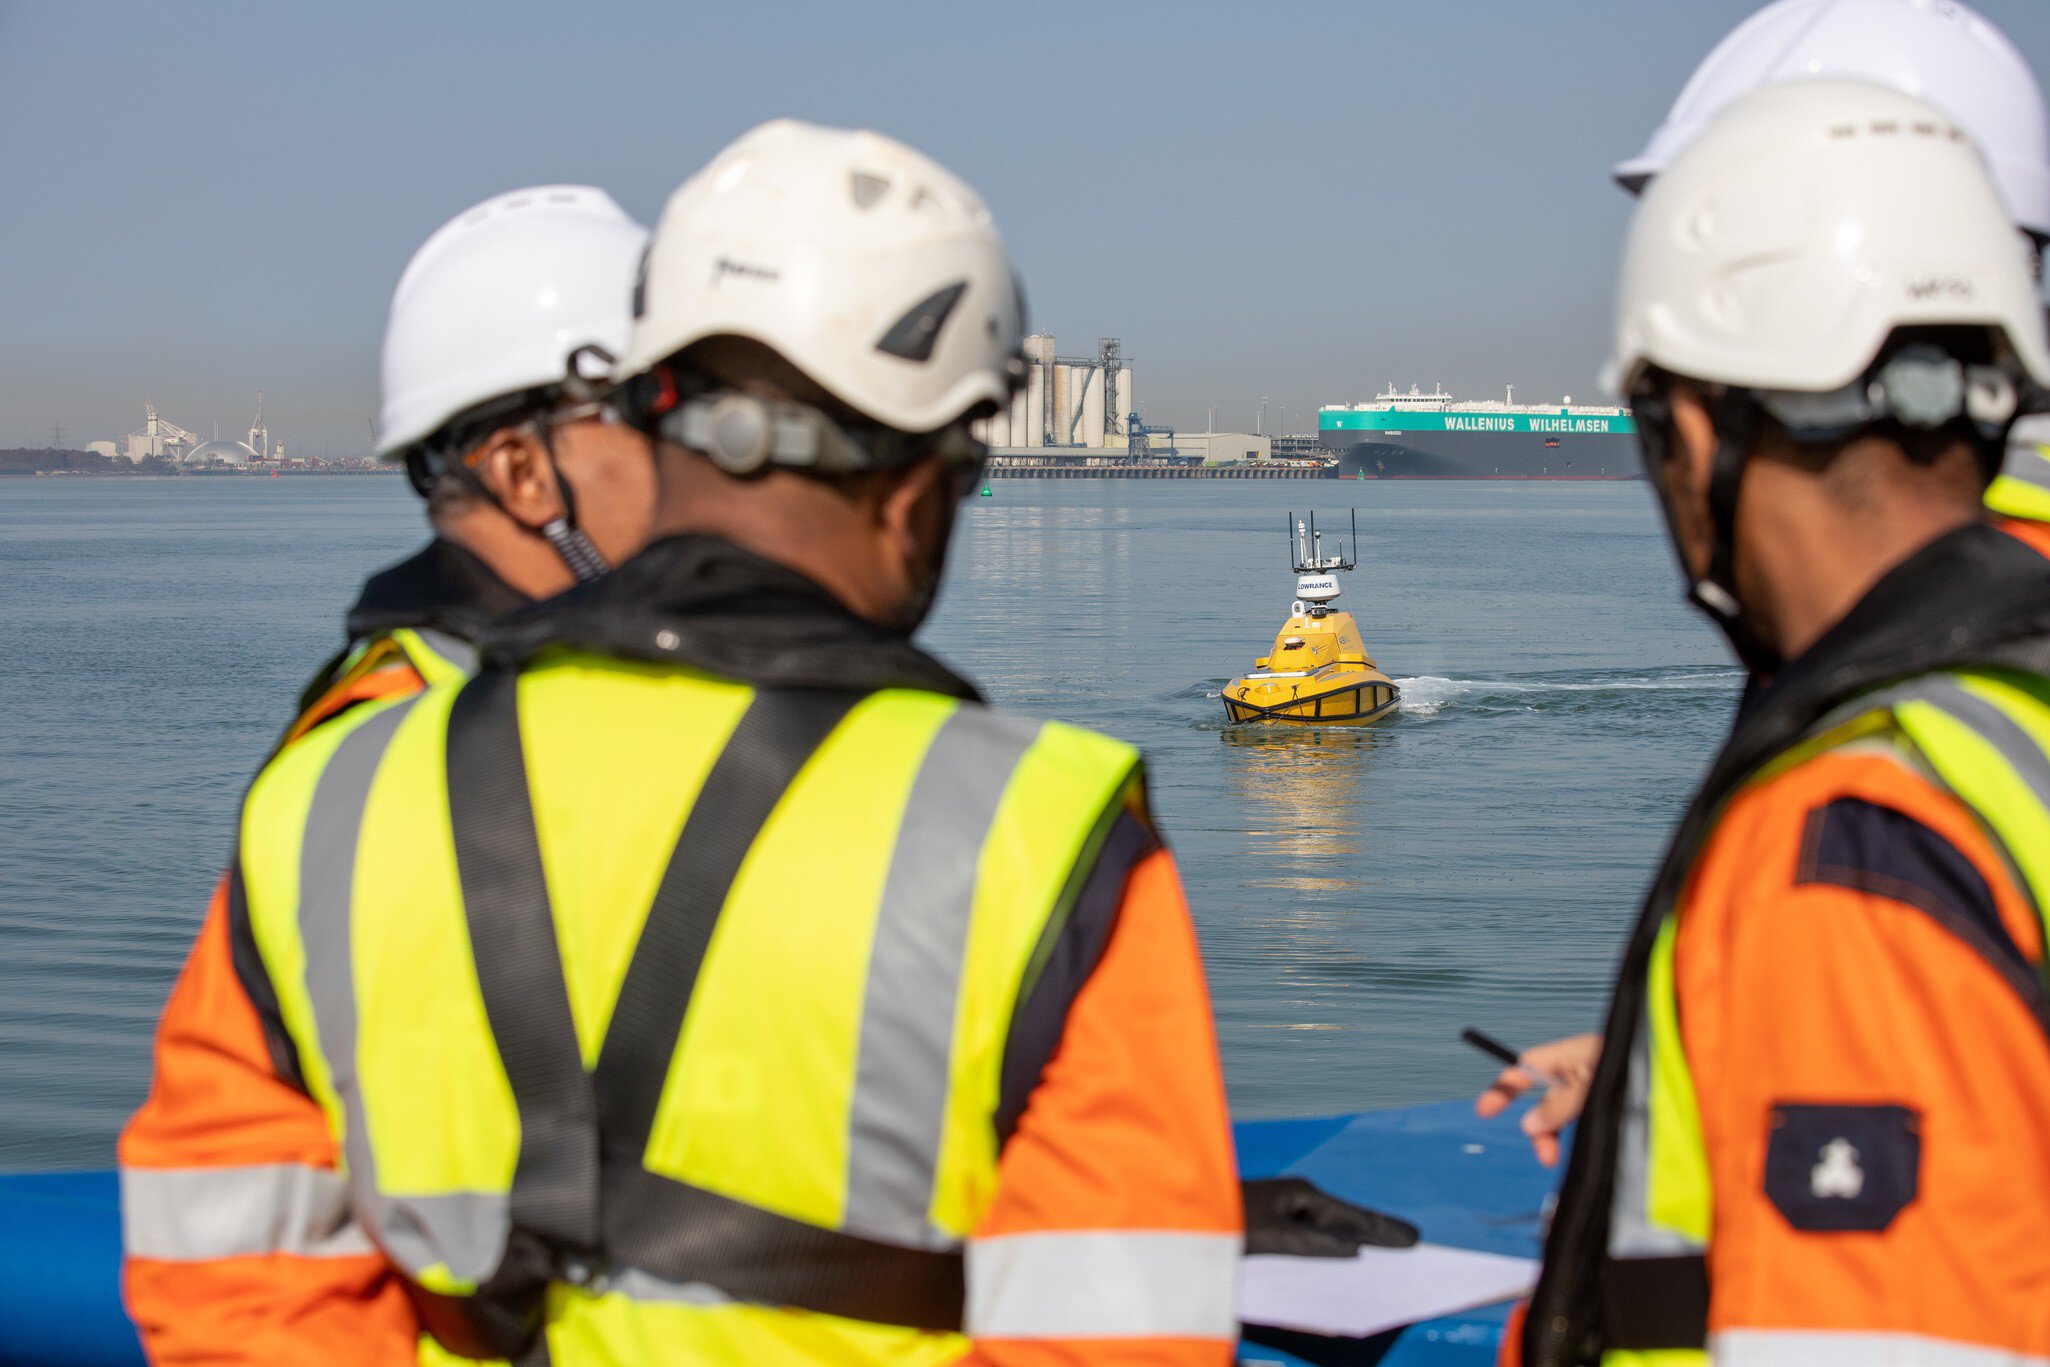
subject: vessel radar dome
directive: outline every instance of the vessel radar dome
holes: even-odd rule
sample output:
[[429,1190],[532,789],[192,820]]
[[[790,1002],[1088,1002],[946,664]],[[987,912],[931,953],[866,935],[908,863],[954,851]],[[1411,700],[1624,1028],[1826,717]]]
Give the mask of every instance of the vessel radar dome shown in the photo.
[[1297,586],[1297,595],[1302,601],[1312,603],[1327,603],[1340,595],[1340,589],[1337,577],[1329,574],[1299,575]]

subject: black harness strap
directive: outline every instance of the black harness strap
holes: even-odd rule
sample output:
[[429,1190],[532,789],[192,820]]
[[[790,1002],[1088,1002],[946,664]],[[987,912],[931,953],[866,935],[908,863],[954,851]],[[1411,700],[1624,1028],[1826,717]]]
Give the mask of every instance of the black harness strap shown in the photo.
[[578,1046],[536,832],[517,714],[517,675],[488,669],[464,687],[451,706],[446,755],[451,827],[471,945],[487,1017],[516,1102],[521,1124],[520,1150],[510,1193],[511,1233],[504,1262],[475,1299],[487,1342],[524,1364],[546,1360],[540,1296],[565,1255],[595,1255],[599,1239],[599,1153],[596,1105]]
[[644,1155],[708,943],[743,861],[801,769],[863,695],[843,690],[787,689],[759,692],[705,779],[667,865],[626,971],[594,1074],[582,1067],[548,899],[518,728],[515,674],[491,668],[466,686],[455,701],[448,732],[449,797],[460,876],[484,1005],[520,1111],[523,1138],[512,1190],[513,1231],[504,1266],[478,1296],[468,1324],[525,1367],[545,1360],[538,1291],[575,1268],[629,1267],[677,1284],[702,1283],[737,1299],[918,1328],[959,1329],[965,1305],[965,1269],[959,1252],[905,1248],[811,1225],[645,1170]]
[[858,700],[859,694],[816,690],[759,691],[702,784],[655,894],[620,989],[594,1073],[606,1162],[639,1168],[711,934],[742,863],[774,809],[805,764]]
[[704,1283],[736,1299],[867,1321],[937,1331],[960,1331],[965,1315],[965,1260],[958,1251],[909,1248],[808,1224],[648,1171],[637,1162],[607,1164],[605,1206],[608,1248],[616,1260],[676,1284]]
[[703,784],[655,895],[614,1008],[595,1073],[604,1155],[603,1241],[608,1259],[675,1283],[706,1283],[735,1298],[878,1322],[936,1329],[959,1328],[966,1293],[960,1254],[902,1247],[818,1227],[645,1170],[644,1155],[706,949],[740,867],[779,801],[805,765],[862,696],[851,692],[788,689],[759,692]]

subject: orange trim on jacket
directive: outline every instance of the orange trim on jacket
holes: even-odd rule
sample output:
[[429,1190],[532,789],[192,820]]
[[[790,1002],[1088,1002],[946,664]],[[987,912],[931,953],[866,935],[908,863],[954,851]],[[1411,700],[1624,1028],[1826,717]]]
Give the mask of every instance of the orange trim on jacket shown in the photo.
[[2045,556],[2050,558],[2050,523],[2013,517],[1999,517],[1994,520],[1994,526],[2025,543]]
[[[1714,1204],[1709,1259],[1711,1337],[1736,1331],[1825,1331],[1916,1336],[2042,1358],[2050,1355],[2050,1160],[2050,1042],[2022,992],[1942,920],[1943,897],[1900,881],[1816,877],[1811,816],[1836,803],[1869,804],[1911,836],[1874,845],[1879,860],[1897,858],[1909,838],[1939,852],[1946,842],[1984,881],[1999,923],[2033,975],[2044,954],[2037,915],[1971,811],[1887,754],[1831,751],[1745,791],[1732,801],[1697,864],[1682,901],[1675,966],[1682,1037],[1698,1097]],[[1766,1161],[1778,1106],[1902,1107],[1920,1116],[1916,1195],[1879,1231],[1802,1229],[1766,1195]]]
[[366,645],[363,655],[295,718],[279,742],[279,749],[297,740],[321,724],[360,703],[418,692],[427,684],[394,641],[381,636]]
[[[259,1018],[232,964],[224,877],[160,1020],[151,1092],[119,1139],[127,1249],[125,1298],[151,1362],[163,1367],[347,1360],[356,1364],[416,1363],[419,1330],[403,1286],[383,1257],[343,1228],[306,1228],[306,1219],[319,1214],[302,1200],[265,1198],[339,1183],[336,1141],[318,1104],[277,1075]],[[209,1196],[179,1208],[178,1194],[197,1189]]]
[[[1234,1261],[1242,1238],[1243,1214],[1214,1027],[1193,925],[1172,856],[1157,850],[1133,868],[1105,954],[1069,1012],[1062,1041],[1001,1157],[998,1192],[972,1239],[1089,1231],[1153,1231],[1229,1241]],[[997,1367],[1041,1367],[1054,1363],[1225,1367],[1231,1360],[1233,1332],[1219,1337],[979,1338],[969,1362]],[[1235,1325],[1236,1307],[1226,1305],[1223,1319]]]

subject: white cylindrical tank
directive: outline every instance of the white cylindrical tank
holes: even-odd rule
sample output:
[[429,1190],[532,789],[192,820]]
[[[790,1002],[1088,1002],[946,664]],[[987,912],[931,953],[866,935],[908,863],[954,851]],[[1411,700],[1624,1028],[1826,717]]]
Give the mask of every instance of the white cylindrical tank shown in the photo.
[[1025,402],[1022,440],[1018,444],[1034,447],[1044,444],[1044,415],[1050,367],[1035,362],[1029,365],[1027,384],[1023,394]]
[[1051,440],[1057,444],[1064,445],[1073,444],[1073,400],[1071,380],[1071,367],[1055,364],[1051,369],[1053,393],[1054,432]]
[[1080,378],[1083,384],[1078,440],[1089,447],[1101,447],[1104,443],[1105,394],[1103,370],[1097,367],[1080,368]]
[[1133,374],[1130,366],[1120,368],[1118,390],[1118,411],[1113,415],[1115,431],[1122,436],[1128,435],[1128,414],[1137,411],[1132,388]]

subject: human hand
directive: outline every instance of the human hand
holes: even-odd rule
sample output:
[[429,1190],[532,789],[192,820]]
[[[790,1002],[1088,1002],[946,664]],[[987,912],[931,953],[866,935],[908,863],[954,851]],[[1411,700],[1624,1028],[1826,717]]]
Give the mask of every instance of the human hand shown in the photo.
[[1483,1118],[1497,1115],[1534,1086],[1544,1085],[1547,1089],[1538,1104],[1524,1115],[1520,1124],[1540,1162],[1552,1167],[1560,1156],[1560,1133],[1581,1114],[1602,1048],[1602,1036],[1590,1033],[1542,1044],[1521,1053],[1519,1065],[1503,1070],[1477,1100],[1476,1111]]

